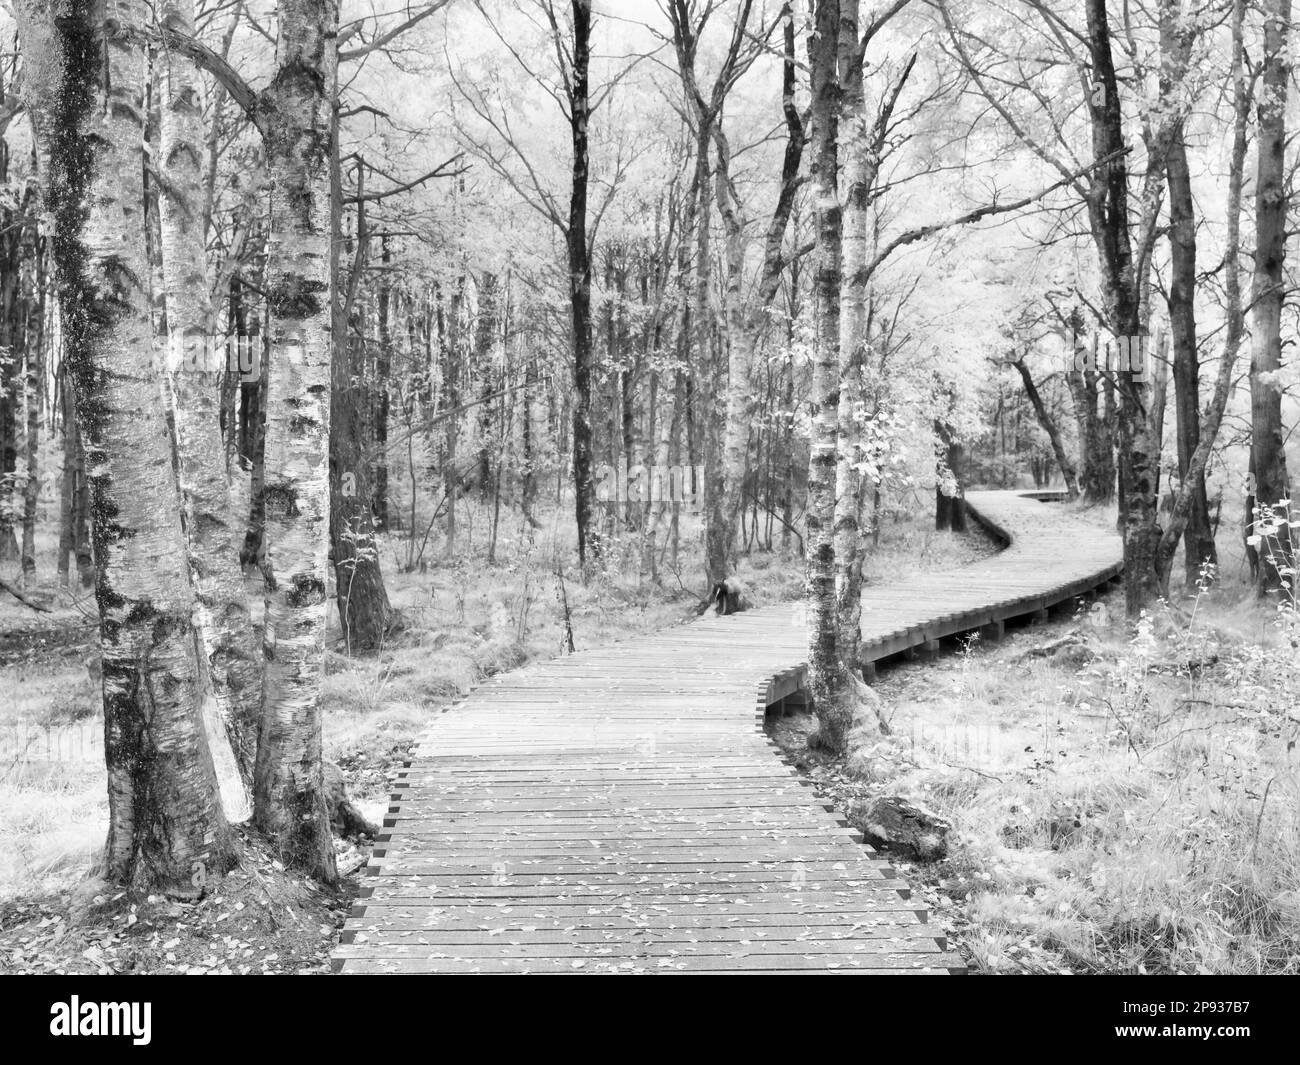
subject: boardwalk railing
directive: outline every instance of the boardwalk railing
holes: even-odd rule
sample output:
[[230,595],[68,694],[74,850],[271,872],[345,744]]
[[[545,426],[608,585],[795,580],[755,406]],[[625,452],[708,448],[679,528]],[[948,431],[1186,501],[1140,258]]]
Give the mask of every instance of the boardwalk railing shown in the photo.
[[[779,758],[763,731],[763,710],[803,684],[807,635],[784,605],[717,618],[530,666],[497,678],[439,717],[399,778],[362,894],[333,957],[337,970],[359,973],[481,972],[614,973],[730,972],[941,973],[965,971],[902,880]],[[940,574],[869,589],[863,600],[864,663],[937,642],[945,636],[1043,611],[1110,580],[1119,572],[1116,539],[1073,522],[1060,509],[1008,493],[971,493],[970,509],[1010,545],[993,559]]]

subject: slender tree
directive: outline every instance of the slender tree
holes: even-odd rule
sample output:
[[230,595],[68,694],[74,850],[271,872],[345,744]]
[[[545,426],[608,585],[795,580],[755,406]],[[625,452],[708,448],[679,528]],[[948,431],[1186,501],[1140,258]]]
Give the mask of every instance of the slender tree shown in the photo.
[[811,123],[811,168],[816,220],[816,257],[814,287],[816,338],[813,356],[812,404],[814,413],[810,454],[807,513],[807,580],[810,688],[819,722],[816,743],[831,750],[842,750],[852,718],[849,676],[838,649],[835,586],[835,549],[834,534],[840,377],[839,362],[841,271],[841,209],[838,190],[838,132],[840,93],[838,54],[840,6],[838,0],[817,0],[809,48],[812,100]]
[[[198,631],[211,668],[215,693],[242,778],[251,787],[261,709],[261,644],[253,629],[238,555],[244,525],[232,509],[219,416],[220,386],[229,361],[226,345],[216,343],[200,211],[203,194],[203,119],[196,72],[190,61],[174,52],[163,52],[160,154],[165,175],[159,208],[169,367],[175,403],[174,420],[187,544],[199,607]],[[159,12],[164,27],[191,37],[194,17],[192,0],[166,0]]]
[[572,416],[575,507],[580,565],[585,568],[588,559],[600,558],[601,540],[595,525],[595,497],[592,438],[592,369],[593,357],[591,300],[592,256],[588,233],[589,137],[590,106],[589,89],[592,17],[591,0],[572,0],[572,22],[571,45],[565,43],[550,1],[546,7],[555,39],[567,100],[567,114],[571,137],[571,185],[565,239],[568,264],[574,391]]
[[[1274,507],[1291,496],[1281,412],[1281,386],[1278,380],[1282,349],[1281,321],[1285,292],[1283,276],[1287,211],[1290,200],[1286,180],[1285,157],[1287,100],[1292,68],[1289,51],[1291,0],[1261,0],[1265,17],[1261,83],[1257,106],[1258,139],[1255,190],[1255,266],[1252,284],[1251,433],[1251,460],[1256,506],[1271,516]],[[1285,505],[1277,510],[1276,548],[1261,553],[1257,584],[1261,595],[1280,588],[1284,581],[1283,570],[1295,570],[1295,551]]]
[[1245,318],[1240,281],[1240,221],[1247,148],[1247,135],[1251,94],[1244,61],[1244,21],[1246,0],[1233,0],[1231,15],[1231,70],[1233,119],[1226,215],[1224,282],[1226,318],[1223,343],[1213,393],[1198,423],[1198,436],[1161,535],[1156,561],[1157,573],[1163,595],[1167,598],[1174,557],[1180,538],[1189,535],[1199,485],[1203,485],[1204,470],[1217,437],[1232,389],[1234,372],[1245,330]]
[[331,112],[337,68],[338,9],[334,0],[282,0],[279,9],[275,79],[260,99],[271,184],[271,232],[268,244],[268,291],[272,320],[266,426],[265,515],[266,661],[263,718],[255,774],[255,821],[290,863],[327,882],[337,877],[323,778],[320,702],[326,610],[326,569],[329,539],[329,441],[331,352],[330,186]]

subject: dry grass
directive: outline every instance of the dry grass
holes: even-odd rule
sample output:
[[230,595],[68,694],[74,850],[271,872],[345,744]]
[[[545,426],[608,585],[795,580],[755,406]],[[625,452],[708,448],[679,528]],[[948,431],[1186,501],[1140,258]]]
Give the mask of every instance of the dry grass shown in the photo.
[[[1098,630],[1072,618],[1012,635],[1002,646],[974,646],[933,664],[886,671],[877,685],[895,734],[882,739],[868,713],[853,734],[845,771],[859,789],[919,799],[955,824],[955,844],[947,861],[909,873],[929,884],[934,903],[976,970],[985,971],[1273,973],[1300,971],[1300,779],[1296,775],[1300,665],[1295,648],[1297,632],[1231,582],[1175,611],[1159,607],[1133,632],[1119,619]],[[1025,650],[1074,630],[1078,640],[1050,657],[1025,657]]]
[[5,692],[5,712],[0,722],[0,898],[23,892],[40,892],[87,868],[103,841],[108,820],[101,743],[95,743],[102,728],[96,717],[99,699],[76,649],[13,662],[0,668],[0,691]]

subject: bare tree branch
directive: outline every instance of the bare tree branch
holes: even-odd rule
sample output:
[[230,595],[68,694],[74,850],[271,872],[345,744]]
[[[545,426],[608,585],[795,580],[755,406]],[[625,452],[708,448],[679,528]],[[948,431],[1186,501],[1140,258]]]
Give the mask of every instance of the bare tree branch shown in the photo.
[[946,220],[906,231],[891,240],[866,267],[866,276],[870,277],[881,264],[900,247],[919,241],[944,230],[967,224],[990,217],[1019,210],[1044,198],[1054,191],[1067,185],[1074,185],[1079,177],[1088,172],[1106,166],[1114,159],[1126,154],[1131,149],[1125,148],[1074,172],[1068,173],[1060,180],[1028,196],[1007,204],[990,203]]
[[[420,23],[447,5],[451,0],[435,0],[429,5],[408,18],[403,22],[370,42],[357,48],[338,50],[338,60],[344,62],[363,57],[383,48],[399,36]],[[348,27],[346,39],[340,32],[339,43],[359,32],[360,20]]]

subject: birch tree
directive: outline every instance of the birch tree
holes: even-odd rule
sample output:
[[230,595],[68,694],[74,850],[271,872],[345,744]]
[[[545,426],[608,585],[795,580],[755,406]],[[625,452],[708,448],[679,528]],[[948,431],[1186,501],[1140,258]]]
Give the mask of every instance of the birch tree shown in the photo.
[[[756,58],[768,33],[749,31],[752,0],[742,0],[733,21],[726,51],[706,95],[701,85],[697,65],[700,42],[717,7],[711,2],[700,5],[683,0],[673,0],[668,8],[677,63],[696,149],[690,215],[695,246],[692,268],[690,318],[693,324],[698,372],[708,394],[725,394],[725,417],[705,419],[705,571],[709,587],[728,576],[733,558],[741,480],[745,471],[749,423],[747,418],[750,335],[743,318],[743,286],[746,245],[745,222],[731,174],[731,150],[722,125],[724,103],[731,91]],[[716,316],[710,299],[712,256],[710,247],[709,186],[712,147],[717,146],[715,198],[726,236],[723,252],[725,321],[727,328],[728,355],[725,365],[715,350]]]
[[810,153],[816,243],[814,287],[814,317],[816,325],[812,386],[813,417],[807,507],[807,587],[809,643],[809,684],[819,722],[816,743],[832,751],[842,749],[852,718],[849,676],[838,649],[835,585],[835,518],[838,422],[840,399],[839,349],[842,266],[841,231],[842,216],[838,188],[838,138],[840,95],[838,56],[840,6],[838,0],[816,0],[809,54],[812,99]]
[[864,80],[866,54],[870,43],[882,27],[907,6],[908,0],[895,0],[860,26],[860,0],[840,0],[837,66],[842,89],[843,174],[842,283],[837,360],[840,383],[837,417],[837,456],[834,524],[838,652],[848,670],[857,669],[860,639],[863,550],[861,531],[863,449],[861,445],[866,415],[864,398],[868,390],[867,327],[868,285],[877,263],[868,262],[869,201],[890,114],[915,60],[914,55],[881,106],[877,122],[869,120]]
[[285,861],[327,882],[337,878],[323,779],[320,700],[327,605],[326,570],[329,536],[329,432],[331,353],[330,186],[331,110],[337,67],[338,8],[334,0],[282,0],[279,6],[275,79],[259,99],[271,181],[271,231],[268,243],[268,293],[272,315],[263,502],[265,514],[266,659],[262,726],[255,771],[255,823],[278,847]]
[[132,31],[146,24],[147,10],[139,0],[115,0],[107,6],[80,0],[57,6],[44,0],[24,0],[17,13],[29,74],[26,89],[33,104],[49,165],[45,186],[62,319],[64,360],[73,386],[91,493],[101,647],[109,816],[105,871],[114,883],[184,895],[199,892],[209,876],[229,869],[234,852],[201,713],[200,665],[191,627],[193,605],[169,437],[161,404],[147,295],[142,150],[145,114],[144,53]]
[[[163,53],[160,147],[162,190],[159,206],[169,365],[174,396],[176,437],[186,535],[199,609],[197,627],[211,669],[215,693],[244,784],[252,785],[261,707],[261,650],[252,626],[239,558],[239,547],[244,535],[243,521],[232,512],[219,418],[220,384],[227,362],[224,346],[214,347],[215,317],[210,301],[201,213],[204,177],[202,170],[204,131],[196,69],[188,59],[170,50]],[[164,29],[192,37],[195,21],[192,0],[166,0],[159,12]]]

